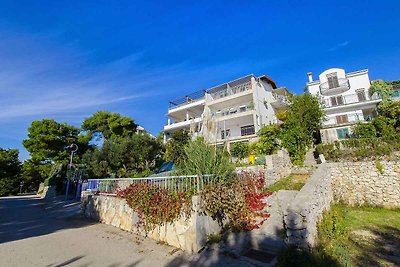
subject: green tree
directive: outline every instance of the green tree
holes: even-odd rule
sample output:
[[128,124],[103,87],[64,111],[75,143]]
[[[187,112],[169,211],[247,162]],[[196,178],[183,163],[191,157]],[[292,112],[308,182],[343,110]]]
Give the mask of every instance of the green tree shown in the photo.
[[79,134],[79,129],[73,126],[71,126],[65,123],[59,123],[51,119],[44,119],[40,121],[33,121],[31,125],[28,129],[28,139],[23,140],[23,144],[30,154],[34,162],[47,163],[57,162],[60,163],[67,163],[69,158],[70,152],[65,148],[72,143],[78,144],[79,148],[76,154],[75,161],[85,152],[88,147],[88,138]]
[[287,149],[293,163],[300,165],[303,164],[307,150],[312,144],[313,138],[317,133],[322,125],[325,115],[319,103],[318,97],[307,94],[301,94],[299,95],[291,96],[286,119],[283,125],[280,137],[283,146]]
[[35,161],[32,159],[28,159],[23,162],[22,167],[22,177],[24,182],[24,186],[23,188],[24,192],[33,192],[37,190],[38,190],[39,184],[44,181],[45,177],[46,179],[51,169],[51,164],[42,164],[41,162]]
[[115,137],[125,137],[135,135],[137,126],[132,118],[126,116],[122,116],[118,113],[112,113],[108,111],[99,111],[84,120],[81,127],[85,131],[87,131],[89,136],[94,139],[105,138],[106,140]]
[[[74,163],[80,163],[82,155],[84,154],[89,147],[89,137],[84,135],[80,135],[79,129],[64,123],[59,123],[51,119],[45,119],[38,121],[33,121],[28,129],[28,139],[23,140],[23,144],[30,154],[31,158],[24,167],[24,174],[29,181],[32,181],[32,187],[37,185],[38,181],[44,181],[49,175],[51,169],[51,165],[59,163],[65,165],[69,163],[70,151],[66,147],[73,143],[77,144],[79,148],[74,157]],[[62,184],[61,179],[58,184]]]
[[164,159],[167,161],[174,161],[175,163],[179,163],[184,160],[184,147],[189,143],[190,139],[190,137],[188,131],[184,130],[177,130],[179,131],[175,131],[172,135],[172,138],[168,141],[165,147],[166,152],[165,150]]
[[21,172],[21,164],[18,158],[19,153],[17,149],[4,149],[0,148],[0,196],[4,196],[17,194],[19,189],[19,183],[21,180],[20,176]]
[[307,129],[299,121],[291,120],[290,119],[290,123],[285,123],[280,135],[280,138],[282,142],[282,146],[288,151],[290,157],[293,164],[297,165],[301,165],[304,163],[305,157],[307,150],[311,145],[312,141],[312,138],[309,133]]
[[157,160],[161,158],[162,145],[156,139],[146,134],[135,134],[135,135],[124,137],[114,137],[110,140],[106,140],[101,148],[94,148],[93,150],[89,150],[84,156],[84,161],[89,170],[92,172],[93,176],[100,178],[109,177],[129,177],[153,170],[156,166]]
[[384,102],[385,101],[389,100],[393,92],[393,88],[391,84],[386,82],[382,80],[376,80],[372,82],[369,91],[370,95],[373,95],[374,93],[378,93],[382,98]]

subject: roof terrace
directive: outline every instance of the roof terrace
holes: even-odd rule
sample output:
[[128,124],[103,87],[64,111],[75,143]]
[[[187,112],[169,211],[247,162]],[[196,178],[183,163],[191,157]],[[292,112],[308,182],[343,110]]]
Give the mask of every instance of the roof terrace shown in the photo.
[[257,77],[251,74],[244,77],[222,84],[205,90],[201,90],[187,95],[183,97],[170,101],[170,105],[169,109],[172,109],[204,99],[206,93],[210,94],[213,98],[213,99],[225,97],[237,93],[242,92],[251,88],[251,78],[264,79],[268,81],[275,89],[276,87],[275,82],[267,76],[264,75],[257,78]]

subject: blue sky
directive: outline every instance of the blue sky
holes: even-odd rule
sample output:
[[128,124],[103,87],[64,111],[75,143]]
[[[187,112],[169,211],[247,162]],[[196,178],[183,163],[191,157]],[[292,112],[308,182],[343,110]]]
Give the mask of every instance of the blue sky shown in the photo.
[[349,71],[369,68],[371,79],[400,80],[400,1],[366,1],[362,0],[342,1],[284,1],[280,0],[258,1],[74,1],[14,1],[0,1],[0,148],[20,148],[22,160],[29,157],[21,143],[32,120],[49,118],[79,126],[83,119],[97,110],[108,110],[130,116],[152,133],[157,134],[165,124],[168,101],[190,92],[210,87],[251,73],[258,75],[266,74],[274,79],[279,86],[285,86],[297,93],[301,93],[307,79],[306,72],[312,71],[315,77],[324,70],[331,67],[341,67]]

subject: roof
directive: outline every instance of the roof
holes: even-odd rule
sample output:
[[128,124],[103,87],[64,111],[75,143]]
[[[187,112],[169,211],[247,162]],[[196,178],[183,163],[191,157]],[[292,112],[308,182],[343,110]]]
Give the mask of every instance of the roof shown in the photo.
[[269,83],[272,85],[273,89],[276,89],[277,87],[275,81],[270,78],[270,77],[266,75],[261,75],[263,76],[259,76],[258,79],[267,81]]

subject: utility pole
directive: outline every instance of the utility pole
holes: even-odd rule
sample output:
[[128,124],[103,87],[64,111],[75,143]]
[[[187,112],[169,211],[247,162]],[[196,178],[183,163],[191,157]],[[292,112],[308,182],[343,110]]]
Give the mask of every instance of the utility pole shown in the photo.
[[70,160],[68,167],[67,181],[66,185],[65,200],[65,202],[68,198],[68,194],[70,181],[70,175],[72,167],[72,162],[74,153],[78,150],[78,146],[76,144],[72,143],[71,145],[66,148],[71,149],[71,153]]

